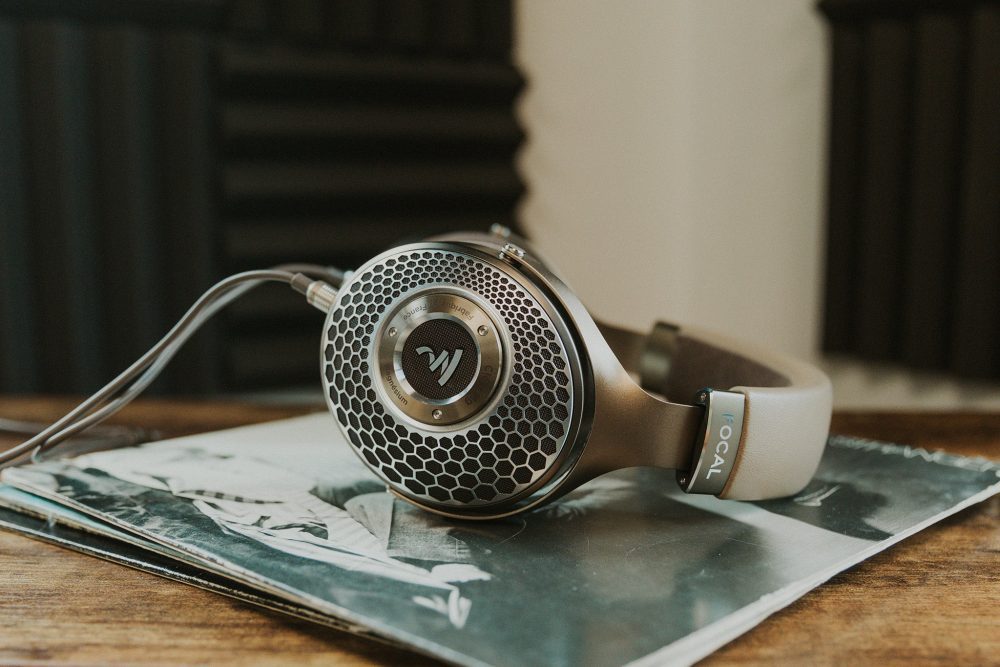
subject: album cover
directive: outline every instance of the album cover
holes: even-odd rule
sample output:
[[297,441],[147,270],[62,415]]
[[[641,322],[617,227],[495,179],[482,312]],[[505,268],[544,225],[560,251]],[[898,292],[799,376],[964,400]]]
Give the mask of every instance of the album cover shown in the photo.
[[[356,634],[364,634],[374,639],[382,639],[367,633],[365,628],[347,625],[338,619],[257,591],[221,576],[215,575],[196,565],[189,564],[178,554],[161,553],[152,543],[132,539],[126,534],[94,521],[89,530],[70,527],[78,520],[86,525],[93,521],[84,516],[74,516],[72,511],[34,496],[25,493],[18,496],[9,493],[10,487],[0,486],[0,528],[169,579],[190,585],[274,611]],[[36,514],[40,509],[45,515]]]
[[394,498],[353,454],[329,415],[322,414],[4,470],[3,480],[18,489],[74,510],[182,559],[272,597],[461,665],[689,663],[701,658],[830,577],[925,526],[1000,490],[1000,467],[993,462],[896,445],[833,437],[813,482],[795,498],[749,504],[681,493],[670,470],[630,469],[596,479],[556,503],[524,515],[486,523],[454,521],[428,514]]

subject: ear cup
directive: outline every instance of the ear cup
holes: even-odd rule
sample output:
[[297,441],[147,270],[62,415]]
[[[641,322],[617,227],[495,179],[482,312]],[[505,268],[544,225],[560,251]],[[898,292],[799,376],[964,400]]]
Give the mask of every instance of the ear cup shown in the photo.
[[457,244],[424,243],[390,251],[366,264],[342,287],[327,319],[322,347],[323,376],[330,410],[360,458],[398,493],[425,506],[453,509],[507,506],[535,492],[552,479],[574,446],[582,397],[578,352],[566,323],[542,291],[522,273],[495,257]]

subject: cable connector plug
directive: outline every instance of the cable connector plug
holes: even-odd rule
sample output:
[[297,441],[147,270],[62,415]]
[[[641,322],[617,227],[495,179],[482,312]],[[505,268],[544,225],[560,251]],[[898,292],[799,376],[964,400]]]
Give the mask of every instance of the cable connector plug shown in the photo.
[[304,295],[308,303],[324,313],[328,313],[335,302],[338,291],[325,281],[313,279],[300,273],[296,273],[289,283],[294,290]]

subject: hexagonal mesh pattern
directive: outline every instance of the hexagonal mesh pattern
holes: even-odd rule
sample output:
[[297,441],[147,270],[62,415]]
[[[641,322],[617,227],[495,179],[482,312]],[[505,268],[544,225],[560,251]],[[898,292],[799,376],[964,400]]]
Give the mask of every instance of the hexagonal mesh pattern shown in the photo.
[[[332,411],[359,455],[388,481],[417,498],[439,505],[484,505],[500,502],[523,491],[541,477],[563,449],[569,434],[573,389],[568,357],[559,334],[535,299],[502,271],[474,257],[440,250],[419,250],[388,257],[367,268],[346,285],[330,315],[324,338],[324,377]],[[512,363],[511,382],[496,389],[503,394],[493,411],[445,433],[423,430],[383,406],[374,389],[372,373],[377,371],[373,339],[383,317],[410,292],[434,284],[459,286],[473,292],[492,305],[508,327],[513,349],[507,351]]]

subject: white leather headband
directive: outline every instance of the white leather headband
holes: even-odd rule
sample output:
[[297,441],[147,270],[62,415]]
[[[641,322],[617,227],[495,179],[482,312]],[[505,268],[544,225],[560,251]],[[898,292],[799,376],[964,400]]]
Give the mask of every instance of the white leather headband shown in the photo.
[[694,327],[657,323],[650,334],[646,336],[601,324],[602,331],[626,369],[638,373],[642,388],[662,394],[669,402],[690,404],[707,387],[744,396],[742,430],[731,471],[718,496],[729,499],[754,500],[787,496],[799,492],[811,479],[820,461],[828,435],[832,405],[832,390],[828,378],[818,368],[783,355]]

